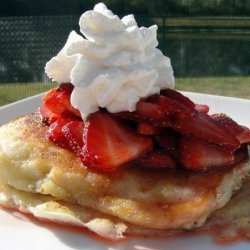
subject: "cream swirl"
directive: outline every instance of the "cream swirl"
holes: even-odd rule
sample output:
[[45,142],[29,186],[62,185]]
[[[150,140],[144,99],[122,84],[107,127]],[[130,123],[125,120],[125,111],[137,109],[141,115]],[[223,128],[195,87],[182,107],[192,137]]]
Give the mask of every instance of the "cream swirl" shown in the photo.
[[157,28],[156,24],[148,28],[142,27],[138,27],[133,15],[126,16],[121,19],[110,11],[102,2],[95,6],[93,10],[85,12],[81,17],[79,23],[81,33],[86,37],[84,38],[72,31],[63,49],[46,64],[45,71],[50,78],[60,83],[71,82],[75,87],[71,96],[71,102],[74,107],[80,110],[83,120],[91,113],[98,111],[99,107],[106,108],[109,112],[134,111],[137,103],[140,98],[146,97],[156,93],[159,93],[160,89],[173,88],[175,83],[172,66],[168,57],[164,56],[160,50],[155,47],[159,44],[156,36]]

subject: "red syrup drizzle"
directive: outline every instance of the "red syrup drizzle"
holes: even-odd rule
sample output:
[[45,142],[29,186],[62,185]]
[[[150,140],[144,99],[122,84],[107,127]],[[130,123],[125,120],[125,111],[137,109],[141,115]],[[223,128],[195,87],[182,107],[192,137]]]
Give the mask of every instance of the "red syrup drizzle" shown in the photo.
[[86,228],[52,221],[51,220],[38,218],[26,212],[24,212],[14,208],[11,208],[0,205],[1,209],[6,211],[9,213],[13,213],[18,212],[21,216],[17,219],[25,219],[21,217],[23,216],[36,225],[40,225],[51,228],[56,228],[65,230],[74,233],[82,234],[86,235],[94,240],[101,242],[105,244],[124,242],[128,239],[127,237],[135,239],[155,239],[178,240],[182,237],[190,237],[206,235],[213,235],[215,243],[219,245],[225,245],[232,244],[236,243],[240,241],[245,241],[250,242],[250,227],[246,228],[235,227],[234,229],[232,225],[215,225],[207,227],[202,227],[192,231],[170,230],[163,235],[157,235],[153,234],[153,236],[132,234],[124,234],[125,238],[113,241],[109,239],[104,238],[98,235]]

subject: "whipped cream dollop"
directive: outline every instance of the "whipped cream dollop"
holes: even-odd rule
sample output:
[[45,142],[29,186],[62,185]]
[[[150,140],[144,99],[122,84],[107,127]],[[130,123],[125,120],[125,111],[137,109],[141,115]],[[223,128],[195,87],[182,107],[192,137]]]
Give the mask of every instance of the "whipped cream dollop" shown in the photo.
[[83,120],[90,114],[98,111],[99,107],[105,108],[111,113],[123,111],[134,111],[137,103],[139,99],[158,93],[161,89],[174,88],[175,83],[172,66],[168,57],[164,56],[162,52],[156,48],[158,44],[157,37],[157,26],[154,25],[148,28],[138,26],[133,15],[127,15],[121,19],[110,11],[102,2],[95,6],[93,10],[85,12],[81,17],[79,23],[81,32],[84,36],[79,35],[74,31],[71,32],[65,45],[61,51],[46,64],[45,71],[50,78],[59,83],[66,83],[71,82],[75,87],[71,96],[71,102],[74,107],[80,110]]

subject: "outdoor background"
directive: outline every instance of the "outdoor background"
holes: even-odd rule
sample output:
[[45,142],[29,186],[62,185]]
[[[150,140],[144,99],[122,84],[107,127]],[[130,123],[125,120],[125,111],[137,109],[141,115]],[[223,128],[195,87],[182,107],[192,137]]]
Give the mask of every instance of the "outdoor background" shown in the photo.
[[[181,90],[245,98],[250,99],[250,0],[244,0],[139,0],[125,1],[109,0],[103,1],[113,12],[121,17],[128,14],[135,14],[138,25],[149,26],[156,23],[159,27],[158,32],[159,47],[171,60],[176,79],[176,89]],[[74,29],[79,33],[78,21],[81,14],[87,10],[93,9],[94,5],[100,1],[86,0],[0,0],[0,106],[47,90],[56,84],[51,83],[44,73],[45,63],[61,49],[65,42],[70,31]]]

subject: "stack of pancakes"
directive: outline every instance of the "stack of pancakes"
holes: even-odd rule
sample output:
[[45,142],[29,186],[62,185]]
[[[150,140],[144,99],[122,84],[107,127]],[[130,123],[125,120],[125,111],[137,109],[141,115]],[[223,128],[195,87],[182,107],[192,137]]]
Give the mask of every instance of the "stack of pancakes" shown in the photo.
[[240,190],[244,177],[250,172],[250,166],[246,151],[246,160],[230,168],[197,173],[181,169],[169,170],[144,169],[130,164],[111,173],[105,173],[93,170],[83,165],[79,158],[69,151],[61,148],[44,138],[47,127],[43,125],[41,117],[35,113],[15,120],[5,125],[0,128],[0,204],[31,214],[38,218],[51,220],[59,223],[85,227],[103,237],[114,240],[122,238],[129,234],[150,236],[167,235],[171,232],[176,231],[188,230],[211,225],[228,224],[248,218],[250,211],[250,207],[246,198],[248,194],[248,188]]

